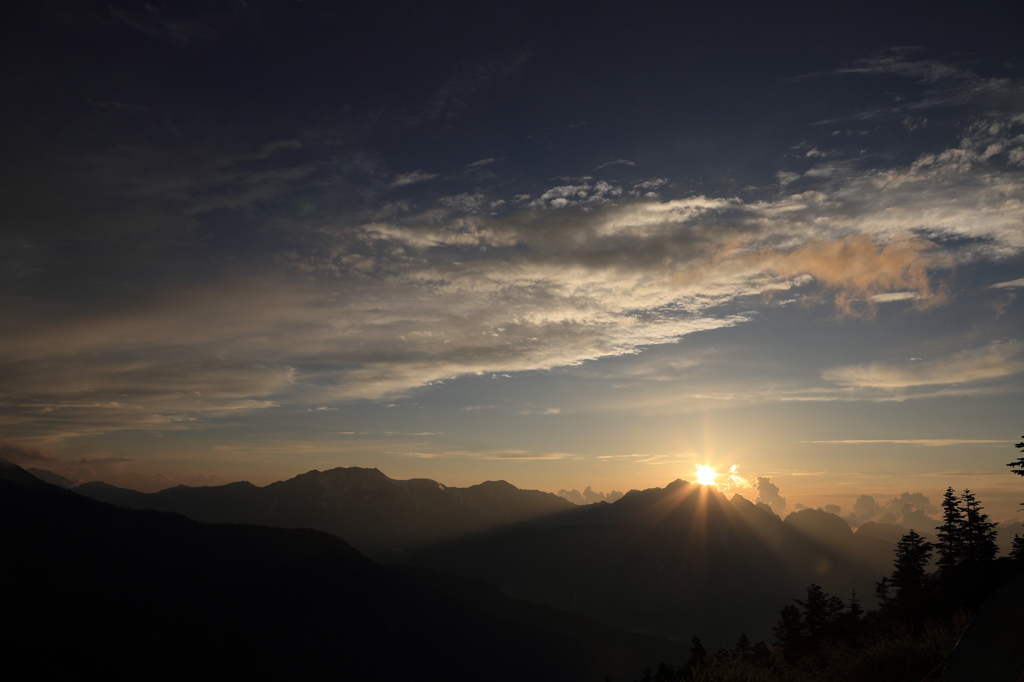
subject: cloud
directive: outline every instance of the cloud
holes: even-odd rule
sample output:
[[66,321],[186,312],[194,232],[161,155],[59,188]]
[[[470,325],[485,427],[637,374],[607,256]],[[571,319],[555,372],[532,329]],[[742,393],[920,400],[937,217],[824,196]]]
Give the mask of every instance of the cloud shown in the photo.
[[838,121],[893,119],[901,120],[910,131],[925,124],[927,120],[915,115],[923,110],[961,106],[982,99],[990,110],[1004,107],[1011,112],[1019,106],[1021,93],[1019,83],[1007,78],[986,78],[965,67],[934,59],[914,59],[915,49],[896,47],[871,57],[859,60],[848,66],[837,69],[834,74],[895,75],[915,81],[924,89],[920,97],[899,97],[894,104],[872,109],[861,110],[850,116],[820,123],[834,123]]
[[931,83],[946,79],[968,80],[976,77],[972,71],[937,60],[923,60],[911,61],[906,58],[913,52],[907,48],[892,48],[885,54],[857,60],[853,65],[836,69],[836,74],[898,74]]
[[572,457],[570,454],[561,452],[539,453],[526,451],[510,450],[491,450],[479,453],[478,457],[482,459],[513,460],[553,460],[566,459]]
[[604,181],[593,182],[585,181],[578,184],[557,186],[547,190],[528,204],[534,208],[563,208],[574,206],[602,203],[609,201],[624,194],[622,188]]
[[871,296],[870,300],[877,303],[883,303],[919,299],[920,295],[915,292],[891,292],[893,293],[876,294]]
[[267,159],[282,151],[302,149],[305,145],[299,139],[288,139],[275,141],[264,144],[260,151],[249,158],[258,160]]
[[562,452],[537,452],[519,449],[462,450],[451,450],[425,451],[394,451],[390,454],[398,454],[404,456],[425,459],[460,458],[471,459],[496,460],[500,461],[509,460],[537,461],[550,460],[558,460],[574,458],[576,456]]
[[391,187],[399,187],[418,183],[437,178],[439,174],[429,173],[419,169],[405,174],[396,175],[391,182]]
[[482,208],[489,207],[490,203],[485,195],[479,191],[474,193],[465,193],[457,195],[440,197],[440,201],[443,205],[468,213],[476,213]]
[[931,446],[943,446],[969,444],[1009,443],[1014,441],[1000,440],[958,439],[874,439],[872,440],[835,440],[801,441],[805,443],[820,444],[901,444]]
[[[0,425],[19,434],[82,434],[132,428],[156,430],[207,427],[220,420],[285,405],[299,409],[358,399],[388,400],[465,375],[485,376],[577,366],[599,358],[631,355],[705,331],[745,325],[785,292],[786,301],[830,301],[837,315],[870,317],[882,303],[906,299],[918,310],[945,305],[953,268],[1024,255],[1024,168],[1012,163],[1019,123],[999,117],[966,125],[957,143],[887,167],[819,166],[761,200],[705,194],[640,198],[628,193],[673,187],[667,177],[620,186],[587,178],[564,179],[540,193],[499,195],[500,186],[373,207],[367,205],[251,219],[270,246],[246,254],[212,251],[205,242],[230,241],[231,228],[209,228],[212,210],[266,207],[296,188],[341,182],[315,162],[290,163],[297,152],[311,153],[317,138],[312,133],[249,145],[233,153],[123,146],[89,158],[99,203],[132,200],[131,212],[96,210],[93,223],[64,208],[11,254],[52,253],[52,261],[32,263],[39,272],[58,273],[61,254],[91,244],[64,281],[91,282],[108,266],[108,244],[147,243],[117,263],[154,271],[181,248],[191,261],[216,264],[185,286],[177,262],[125,295],[68,293],[58,320],[25,298],[0,298],[0,315],[18,322],[0,339]],[[1018,342],[1007,342],[928,360],[866,363],[828,369],[821,376],[830,387],[771,387],[755,397],[766,401],[862,399],[867,389],[892,391],[931,386],[960,393],[1024,370]],[[352,160],[350,165],[379,191],[439,177],[421,169],[388,178],[369,161]],[[758,391],[746,388],[689,391],[732,404]],[[38,187],[22,205],[27,217],[49,205]],[[875,61],[858,69],[894,68]]]
[[785,511],[787,504],[786,499],[779,494],[780,491],[779,487],[771,482],[770,478],[758,476],[756,486],[758,494],[755,502],[767,504],[776,514],[781,516]]
[[637,164],[634,162],[619,158],[615,160],[606,162],[594,168],[594,170],[599,170],[615,165],[635,166]]
[[527,409],[519,411],[521,415],[557,415],[561,413],[561,408],[555,407],[548,407],[546,408]]
[[[838,312],[843,315],[873,314],[873,304],[877,296],[887,296],[884,292],[894,289],[915,289],[911,296],[936,304],[944,301],[944,295],[933,293],[928,272],[931,259],[928,252],[934,248],[932,243],[917,238],[879,244],[863,234],[835,241],[808,243],[789,253],[766,257],[773,271],[786,278],[807,274],[835,293],[834,300]],[[855,304],[866,300],[864,310],[858,310]],[[907,292],[900,291],[899,296],[906,297]]]
[[[126,27],[150,37],[162,40],[180,49],[196,49],[205,48],[219,41],[232,25],[238,22],[239,6],[231,7],[231,10],[214,8],[205,8],[200,12],[190,11],[191,8],[171,4],[162,6],[159,12],[149,5],[142,9],[134,6],[110,7],[108,12]],[[261,14],[264,8],[243,5],[246,14]]]
[[446,78],[431,94],[429,99],[417,114],[409,116],[406,122],[416,126],[426,120],[454,117],[467,107],[469,101],[494,83],[506,80],[524,68],[531,57],[530,49],[522,49],[504,55],[496,59],[487,61],[461,62],[453,68]]
[[912,528],[929,536],[938,522],[935,516],[939,510],[928,497],[920,493],[905,492],[900,495],[889,499],[880,504],[870,495],[860,495],[854,503],[851,513],[843,518],[855,529],[867,521],[874,521],[900,525],[907,529]]
[[780,185],[785,186],[794,182],[800,178],[800,174],[787,171],[781,171],[781,170],[776,173],[776,177]]
[[633,191],[629,193],[634,196],[639,196],[642,190],[648,190],[648,197],[653,190],[663,187],[669,182],[667,178],[651,178],[646,180],[640,181],[633,184]]
[[971,383],[1006,377],[1024,371],[1024,348],[1020,342],[1003,342],[979,348],[969,349],[938,359],[911,361],[903,363],[870,363],[830,369],[823,372],[823,378],[834,383],[854,387],[893,389],[934,385]]
[[37,448],[22,446],[6,442],[0,442],[0,458],[19,465],[29,465],[41,463],[55,462],[59,460],[43,450]]
[[[166,488],[181,482],[159,473],[146,473],[124,470],[124,465],[136,462],[133,458],[116,456],[76,457],[59,457],[38,448],[7,442],[0,442],[0,457],[23,467],[33,467],[54,474],[66,480],[69,487],[92,481],[101,481],[117,486],[148,492],[152,492]],[[223,482],[218,475],[215,480]]]
[[589,485],[582,493],[576,489],[570,490],[562,489],[558,491],[558,495],[578,505],[591,504],[604,501],[609,503],[614,502],[623,496],[623,492],[614,490],[606,493],[593,490]]
[[996,289],[1003,288],[1024,288],[1024,278],[1020,278],[1015,280],[1002,282],[992,285],[988,288]]

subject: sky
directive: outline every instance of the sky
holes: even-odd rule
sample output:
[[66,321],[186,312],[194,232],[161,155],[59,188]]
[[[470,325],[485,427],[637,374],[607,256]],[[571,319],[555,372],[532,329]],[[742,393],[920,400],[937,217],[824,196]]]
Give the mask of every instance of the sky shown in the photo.
[[522,488],[608,493],[695,479],[696,465],[715,466],[721,488],[786,509],[833,504],[849,515],[877,506],[936,507],[946,486],[972,489],[995,520],[1021,519],[1024,482],[1006,467],[1024,430],[1024,10],[1018,2],[906,2],[474,3],[266,1],[97,3],[51,0],[16,3],[0,31],[5,99],[0,138],[0,456],[78,480],[100,480],[142,490],[246,480],[261,485],[314,469],[375,466],[394,479],[429,478],[457,487],[502,478]]

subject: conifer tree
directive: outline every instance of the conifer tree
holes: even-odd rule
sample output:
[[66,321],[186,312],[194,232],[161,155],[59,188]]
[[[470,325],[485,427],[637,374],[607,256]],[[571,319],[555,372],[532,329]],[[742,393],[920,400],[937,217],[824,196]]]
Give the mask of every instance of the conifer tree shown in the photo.
[[691,640],[690,657],[688,664],[689,668],[696,670],[705,663],[708,655],[706,650],[701,641],[695,634]]
[[[1013,473],[1024,477],[1024,455],[1015,461],[1007,464],[1010,467],[1016,469]],[[1024,441],[1014,444],[1016,448],[1024,450]]]
[[962,540],[963,544],[963,562],[973,565],[979,565],[993,561],[998,551],[998,546],[996,542],[996,523],[988,521],[988,515],[981,512],[983,508],[968,488],[962,496],[964,515]]
[[888,576],[883,576],[880,581],[876,581],[875,594],[880,606],[884,608],[890,605],[891,599],[889,595],[889,591],[891,588],[890,580]]
[[745,658],[753,652],[753,646],[745,632],[741,634],[733,650],[738,654],[740,658]]
[[964,514],[959,501],[952,487],[948,487],[944,494],[942,503],[943,515],[943,524],[935,529],[938,531],[938,542],[936,548],[939,555],[938,563],[940,571],[948,572],[960,565],[963,560],[963,536]]
[[812,583],[808,586],[806,601],[793,600],[802,607],[804,625],[809,634],[813,634],[828,622],[828,606],[827,602],[828,596],[820,586]]
[[908,533],[904,534],[897,545],[894,563],[895,570],[892,575],[891,582],[896,591],[897,600],[905,601],[912,595],[919,594],[925,584],[926,570],[932,555],[933,547],[932,543],[926,542],[923,537],[911,529]]
[[848,612],[852,620],[859,620],[864,613],[863,607],[861,605],[855,590],[852,593],[848,608]]
[[794,662],[802,655],[807,646],[807,640],[803,633],[803,625],[800,610],[795,606],[789,603],[780,612],[780,618],[773,630],[773,634],[777,645],[781,646],[784,658],[788,662]]
[[[1006,464],[1014,470],[1012,473],[1022,476],[1024,476],[1024,455],[1015,461]],[[1016,448],[1024,450],[1024,441],[1014,444]],[[1024,507],[1024,501],[1020,504]]]
[[1020,536],[1019,534],[1015,534],[1012,544],[1010,555],[1010,557],[1019,563],[1021,567],[1024,567],[1024,536]]

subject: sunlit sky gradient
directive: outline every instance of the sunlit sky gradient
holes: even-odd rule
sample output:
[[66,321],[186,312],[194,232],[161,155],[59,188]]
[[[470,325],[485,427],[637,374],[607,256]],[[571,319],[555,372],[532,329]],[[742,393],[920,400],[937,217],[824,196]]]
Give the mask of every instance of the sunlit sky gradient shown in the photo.
[[548,3],[376,3],[371,11],[331,2],[53,2],[22,2],[3,29],[4,71],[0,367],[0,433],[6,458],[82,480],[99,479],[143,490],[245,479],[261,485],[315,468],[374,465],[393,478],[427,477],[455,486],[502,478],[522,488],[621,491],[694,478],[698,463],[770,480],[789,504],[852,506],[858,496],[920,492],[937,504],[946,485],[972,488],[997,521],[1016,517],[1024,486],[1006,467],[1024,430],[1024,305],[1024,14],[1019,3]]

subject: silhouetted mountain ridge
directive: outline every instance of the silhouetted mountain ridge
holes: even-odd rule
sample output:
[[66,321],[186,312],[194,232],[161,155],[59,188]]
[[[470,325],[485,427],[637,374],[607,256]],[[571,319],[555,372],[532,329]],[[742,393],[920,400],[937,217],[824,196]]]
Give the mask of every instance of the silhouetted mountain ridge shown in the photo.
[[96,483],[83,484],[73,490],[91,498],[132,508],[178,512],[196,520],[211,522],[252,523],[282,527],[319,529],[339,536],[372,557],[390,560],[401,558],[406,550],[499,525],[571,509],[574,504],[552,493],[519,489],[504,481],[490,481],[465,488],[448,487],[429,479],[392,480],[376,468],[348,467],[322,471],[314,470],[261,488],[246,482],[204,487],[177,486],[155,493],[145,494]]
[[357,680],[408,674],[427,679],[521,680],[541,677],[583,681],[627,674],[672,654],[668,643],[618,633],[597,623],[511,600],[490,586],[425,570],[389,568],[370,561],[340,539],[318,531],[197,522],[167,512],[129,510],[89,499],[39,481],[14,465],[0,465],[0,545],[13,560],[0,563],[7,623],[18,624],[5,634],[6,649],[32,665],[33,676],[99,673],[114,678],[180,679],[197,676],[268,679],[311,679],[315,676]]
[[780,609],[814,581],[834,594],[849,596],[854,589],[863,599],[871,595],[875,579],[891,571],[892,545],[871,537],[856,538],[844,520],[816,509],[785,523],[764,505],[756,505],[738,495],[731,500],[715,489],[678,480],[665,487],[630,492],[614,503],[582,507],[554,516],[517,523],[423,549],[414,555],[414,563],[455,573],[481,577],[513,595],[594,616],[616,626],[688,640],[695,633],[708,643],[729,644],[743,631],[755,639],[769,639]]
[[847,599],[853,591],[870,602],[875,580],[891,571],[893,544],[865,533],[853,533],[843,519],[820,510],[801,510],[782,520],[768,508],[737,495],[730,499],[715,489],[676,479],[663,488],[630,491],[617,501],[577,507],[549,493],[520,490],[504,481],[490,481],[466,488],[450,488],[430,479],[393,480],[378,470],[352,467],[310,472],[260,488],[249,484],[197,488],[179,487],[148,495],[98,486],[78,488],[85,494],[127,506],[175,510],[201,520],[241,522],[324,529],[383,559],[402,559],[404,550],[415,550],[414,563],[487,580],[511,595],[596,617],[616,627],[685,639],[696,633],[710,642],[730,643],[740,632],[766,640],[781,608],[814,582]]

